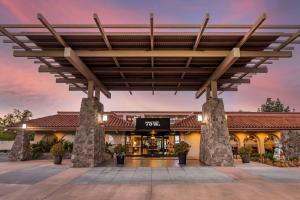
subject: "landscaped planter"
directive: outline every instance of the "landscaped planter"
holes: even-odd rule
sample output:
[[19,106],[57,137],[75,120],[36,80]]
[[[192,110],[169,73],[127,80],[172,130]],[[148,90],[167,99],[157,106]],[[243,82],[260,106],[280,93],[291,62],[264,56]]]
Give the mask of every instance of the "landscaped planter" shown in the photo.
[[122,165],[124,164],[125,156],[125,146],[121,144],[117,144],[119,145],[116,145],[114,149],[114,153],[116,154],[117,165]]
[[58,164],[57,165],[62,163],[62,156],[55,156],[54,159],[54,164]]
[[186,158],[191,146],[187,143],[183,141],[182,141],[179,143],[174,145],[175,153],[176,154],[178,155],[179,164],[185,165],[186,163]]
[[185,153],[180,153],[179,155],[178,153],[179,164],[184,164],[185,166],[186,162],[186,158],[187,154]]
[[124,164],[125,156],[123,155],[118,155],[116,156],[117,162],[118,165],[123,165]]

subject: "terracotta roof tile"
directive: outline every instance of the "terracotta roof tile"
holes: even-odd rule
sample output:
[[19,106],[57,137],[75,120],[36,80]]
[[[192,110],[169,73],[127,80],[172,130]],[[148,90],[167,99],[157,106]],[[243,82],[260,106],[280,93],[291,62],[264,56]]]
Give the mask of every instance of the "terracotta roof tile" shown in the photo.
[[182,120],[180,120],[174,123],[172,127],[170,128],[177,129],[201,129],[201,125],[204,123],[199,122],[197,119],[197,115],[193,114],[189,116]]
[[[44,117],[30,120],[26,122],[28,128],[37,128],[35,129],[42,128],[58,128],[56,129],[63,128],[75,128],[79,126],[79,113],[77,112],[59,112],[58,114]],[[119,129],[126,128],[134,128],[133,124],[122,119],[118,117],[114,114],[112,114],[108,116],[108,120],[104,123],[105,127],[109,129],[112,128],[121,128]],[[21,124],[16,124],[12,127],[21,127]]]
[[[232,112],[227,114],[228,125],[229,129],[254,129],[252,130],[275,129],[279,130],[286,129],[300,129],[300,113],[252,113]],[[72,130],[79,126],[79,112],[58,112],[58,114],[35,119],[30,120],[26,122],[27,126],[37,129],[41,128],[56,129],[68,128]],[[119,117],[114,113],[109,113],[108,116],[108,121],[104,123],[107,129],[127,129],[131,130],[135,128],[133,123],[126,121]],[[193,113],[184,119],[176,122],[171,126],[171,129],[196,129],[200,130],[202,123],[197,120],[197,114]],[[16,124],[13,128],[21,127],[21,124]]]

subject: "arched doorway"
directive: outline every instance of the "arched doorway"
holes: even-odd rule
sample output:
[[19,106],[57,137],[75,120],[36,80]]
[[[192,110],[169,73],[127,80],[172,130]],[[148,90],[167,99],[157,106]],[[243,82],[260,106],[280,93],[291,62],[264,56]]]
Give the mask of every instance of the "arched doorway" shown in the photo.
[[247,135],[244,141],[244,144],[246,148],[251,148],[253,153],[258,153],[258,141],[256,137],[252,135],[248,135],[248,137]]
[[265,153],[266,152],[273,152],[275,147],[275,141],[278,141],[278,138],[276,136],[269,134],[271,135],[266,136],[264,140]]

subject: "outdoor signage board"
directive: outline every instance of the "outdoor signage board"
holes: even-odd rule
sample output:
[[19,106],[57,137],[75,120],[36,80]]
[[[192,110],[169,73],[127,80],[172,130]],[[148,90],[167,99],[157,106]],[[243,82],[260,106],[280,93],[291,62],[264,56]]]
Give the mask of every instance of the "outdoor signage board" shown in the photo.
[[136,130],[170,130],[170,119],[168,118],[137,118],[136,121]]

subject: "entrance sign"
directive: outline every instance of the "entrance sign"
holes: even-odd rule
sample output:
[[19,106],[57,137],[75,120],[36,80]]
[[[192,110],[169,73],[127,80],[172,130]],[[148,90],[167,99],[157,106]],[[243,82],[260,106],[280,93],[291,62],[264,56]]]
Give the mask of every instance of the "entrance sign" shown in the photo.
[[170,130],[170,119],[168,118],[137,118],[136,121],[136,130]]

